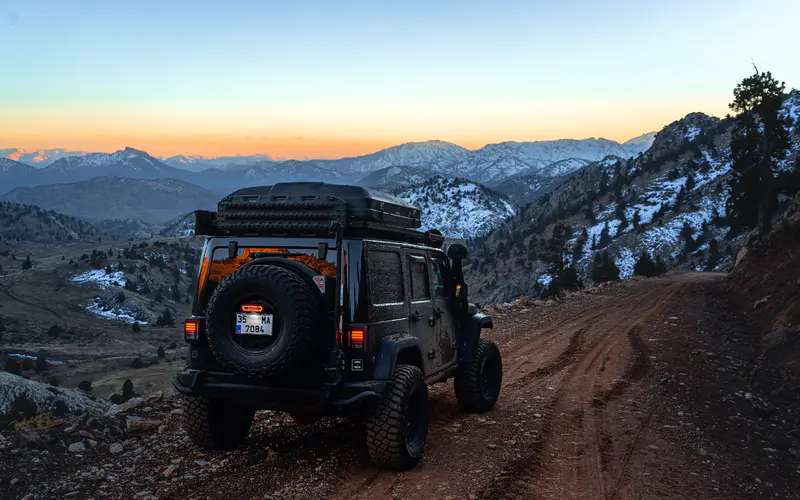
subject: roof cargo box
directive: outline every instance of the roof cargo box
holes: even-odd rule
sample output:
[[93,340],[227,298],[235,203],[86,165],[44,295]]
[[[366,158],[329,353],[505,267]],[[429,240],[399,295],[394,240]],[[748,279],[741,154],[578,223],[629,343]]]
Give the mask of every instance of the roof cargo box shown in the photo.
[[239,228],[244,224],[256,224],[260,226],[269,221],[284,225],[291,221],[295,224],[309,227],[337,222],[345,226],[367,222],[408,229],[420,228],[420,209],[401,199],[378,191],[356,186],[309,182],[279,183],[272,186],[260,186],[241,189],[222,199],[218,204],[217,223],[225,226],[235,222]]

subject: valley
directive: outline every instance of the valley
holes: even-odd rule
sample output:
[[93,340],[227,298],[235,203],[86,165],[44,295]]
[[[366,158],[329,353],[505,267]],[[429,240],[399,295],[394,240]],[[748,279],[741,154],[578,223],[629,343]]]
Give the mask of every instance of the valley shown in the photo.
[[[23,369],[21,373],[30,379],[75,389],[83,382],[90,382],[92,395],[105,399],[120,393],[125,379],[131,379],[137,392],[169,389],[171,377],[184,361],[181,321],[188,314],[193,280],[187,272],[196,272],[199,242],[173,238],[132,242],[91,237],[58,244],[16,243],[12,252],[0,252],[0,264],[4,272],[0,276],[0,364],[8,369],[10,360],[16,360]],[[45,360],[46,370],[33,370],[36,359]],[[23,270],[27,258],[32,267]]]

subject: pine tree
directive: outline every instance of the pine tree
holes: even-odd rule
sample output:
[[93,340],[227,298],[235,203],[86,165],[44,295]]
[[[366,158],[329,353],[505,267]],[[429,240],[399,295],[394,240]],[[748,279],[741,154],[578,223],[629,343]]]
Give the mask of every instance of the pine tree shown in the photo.
[[544,262],[550,264],[550,272],[553,277],[549,289],[551,295],[556,296],[560,296],[564,291],[578,290],[578,279],[574,264],[568,267],[563,255],[567,252],[567,242],[571,233],[571,229],[560,221],[554,226],[552,236],[547,242],[541,257]]
[[632,218],[632,224],[634,231],[638,231],[640,230],[640,226],[641,218],[639,211],[638,210],[634,212],[634,214]]
[[591,267],[591,273],[592,281],[596,283],[600,283],[612,281],[619,281],[620,277],[620,271],[613,259],[611,259],[608,252],[604,251],[595,255],[594,261]]
[[711,271],[716,268],[719,263],[720,257],[719,252],[718,243],[716,239],[712,239],[709,244],[709,248],[708,257],[705,270],[707,271]]
[[610,231],[608,222],[606,222],[601,232],[599,241],[597,245],[599,249],[607,247],[611,243]]
[[27,256],[25,260],[24,262],[23,260],[22,269],[23,271],[31,269],[33,267],[32,264],[30,257],[31,256]]
[[649,277],[653,277],[658,276],[664,273],[666,269],[663,265],[660,267],[654,262],[648,252],[644,251],[641,255],[639,259],[634,266],[634,274],[638,276]]
[[754,66],[755,72],[738,84],[734,90],[734,101],[728,106],[738,114],[731,141],[732,173],[730,184],[730,195],[727,207],[732,232],[736,234],[748,229],[757,228],[763,238],[771,228],[773,215],[777,207],[777,187],[773,170],[777,162],[786,156],[789,146],[788,121],[780,116],[785,85],[773,78],[770,72],[760,72]]
[[689,174],[686,179],[685,186],[687,193],[687,197],[695,187],[696,183],[694,178],[692,174]]

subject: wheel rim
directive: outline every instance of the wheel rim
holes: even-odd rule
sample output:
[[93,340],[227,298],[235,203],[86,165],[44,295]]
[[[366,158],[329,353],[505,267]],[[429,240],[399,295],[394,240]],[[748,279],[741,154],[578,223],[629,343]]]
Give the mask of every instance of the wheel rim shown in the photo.
[[499,394],[502,375],[502,366],[498,356],[489,356],[483,360],[481,371],[481,389],[483,397],[487,400],[491,400],[496,399]]
[[415,456],[419,454],[424,444],[427,434],[427,394],[416,387],[410,396],[405,412],[405,427],[404,434],[407,450],[410,455]]

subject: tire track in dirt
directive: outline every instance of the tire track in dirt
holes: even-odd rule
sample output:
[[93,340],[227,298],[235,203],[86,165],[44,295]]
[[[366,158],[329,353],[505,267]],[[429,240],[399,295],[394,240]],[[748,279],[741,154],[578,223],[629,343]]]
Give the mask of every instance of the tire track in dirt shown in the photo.
[[425,457],[417,469],[400,473],[379,470],[367,463],[351,463],[341,481],[329,489],[326,497],[343,500],[381,498],[464,498],[476,493],[480,499],[583,499],[636,498],[637,485],[629,487],[628,464],[636,454],[641,432],[649,424],[638,417],[638,409],[626,409],[625,395],[650,373],[649,349],[644,337],[657,319],[686,286],[707,280],[691,274],[644,281],[617,292],[618,296],[591,298],[592,307],[566,309],[574,314],[565,316],[554,310],[544,327],[534,331],[525,320],[527,313],[509,317],[511,328],[490,333],[498,339],[506,367],[501,399],[493,411],[482,415],[461,414],[449,384],[431,388],[431,431]]
[[14,293],[10,287],[6,287],[0,286],[0,291],[10,299],[13,301],[20,303],[26,306],[42,310],[48,313],[54,317],[59,320],[63,320],[62,316],[55,310],[37,303],[29,301],[20,297]]
[[[607,498],[606,490],[617,491],[619,486],[608,481],[613,458],[607,451],[621,437],[604,427],[601,407],[624,393],[627,387],[647,374],[648,366],[648,348],[639,335],[672,298],[679,288],[666,292],[658,290],[636,297],[609,311],[605,318],[597,322],[590,322],[573,334],[571,340],[586,338],[579,350],[572,340],[567,349],[552,363],[518,379],[525,383],[537,374],[546,376],[553,373],[551,367],[561,368],[570,365],[548,412],[542,439],[533,444],[522,457],[509,465],[506,471],[489,483],[480,496],[482,498]],[[613,370],[608,372],[608,361],[612,354],[631,350],[634,359],[626,364],[613,363]],[[547,449],[557,449],[556,457],[545,460],[541,455]],[[577,490],[585,493],[568,492],[557,485],[581,486]],[[641,313],[643,304],[654,301],[655,305]],[[549,483],[549,491],[541,492],[540,486]],[[555,472],[557,478],[551,479],[544,477]],[[597,390],[610,383],[610,389]]]

